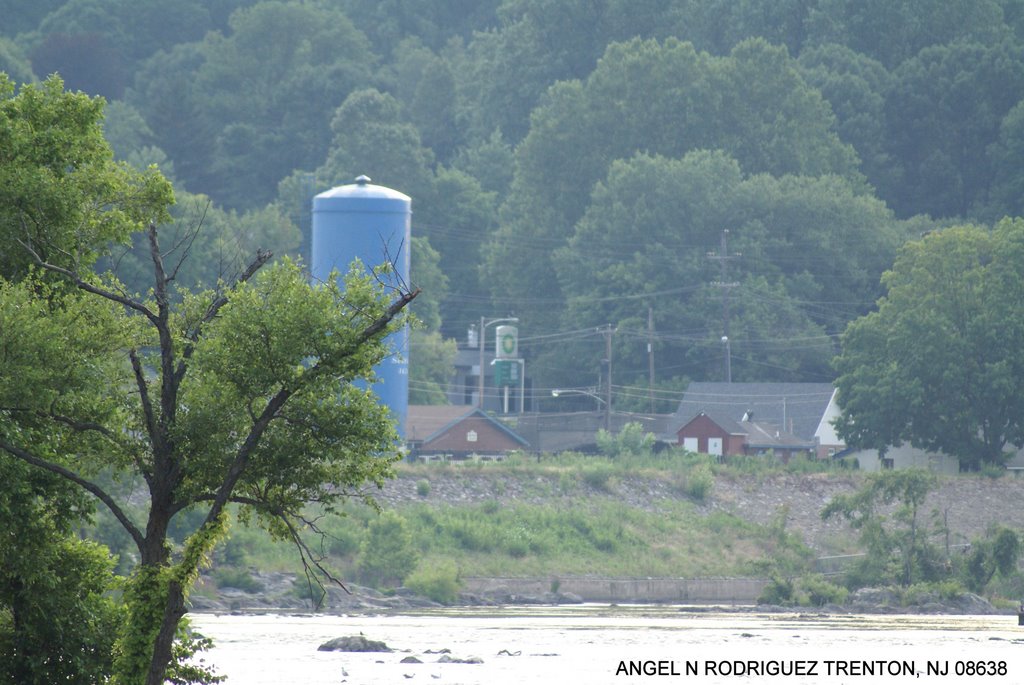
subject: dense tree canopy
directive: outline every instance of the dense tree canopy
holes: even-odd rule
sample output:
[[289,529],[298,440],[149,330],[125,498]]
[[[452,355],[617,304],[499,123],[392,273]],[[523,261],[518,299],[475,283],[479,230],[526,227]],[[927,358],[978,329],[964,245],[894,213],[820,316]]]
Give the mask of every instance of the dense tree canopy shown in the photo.
[[[1024,10],[1018,0],[572,0],[412,0],[315,2],[291,0],[192,0],[176,3],[76,0],[5,4],[0,0],[0,68],[20,82],[60,71],[71,87],[114,98],[107,132],[118,157],[141,169],[154,162],[184,190],[212,202],[205,215],[214,235],[196,238],[198,263],[179,274],[182,285],[223,273],[226,246],[245,252],[258,234],[305,258],[308,231],[310,196],[362,173],[413,197],[413,233],[429,240],[449,285],[439,304],[441,336],[455,338],[481,316],[517,315],[524,331],[544,339],[617,321],[644,328],[653,274],[601,280],[602,295],[622,312],[583,306],[589,281],[576,282],[612,265],[581,266],[555,254],[586,254],[583,241],[616,242],[594,204],[599,183],[607,190],[613,165],[644,155],[678,161],[695,150],[720,151],[740,165],[742,198],[692,253],[719,249],[715,235],[728,228],[732,249],[745,255],[727,263],[738,280],[753,279],[744,299],[732,291],[735,325],[760,295],[794,326],[831,336],[878,295],[877,280],[905,236],[964,221],[991,222],[1023,212],[1019,162],[1024,116]],[[691,340],[699,320],[705,345],[713,345],[723,303],[714,261],[681,272],[688,293],[670,326],[655,311],[656,329]],[[777,352],[793,339],[768,317],[748,337],[768,342],[746,359],[751,380],[822,371],[819,364],[783,362]],[[590,384],[594,352],[589,335],[541,359],[542,349],[524,345],[534,375],[553,371],[561,383]],[[665,378],[716,374],[712,352],[655,344]],[[622,252],[619,271],[642,268],[631,252]],[[238,219],[230,232],[219,234],[230,215]],[[835,200],[852,209],[830,214]],[[901,225],[872,196],[889,206]]]
[[[844,146],[830,129],[833,117],[818,93],[804,84],[785,52],[761,42],[742,44],[726,59],[696,52],[691,45],[669,39],[663,44],[639,40],[611,46],[586,82],[564,82],[550,91],[544,105],[535,112],[530,134],[517,151],[516,174],[498,234],[488,256],[490,270],[502,294],[528,298],[540,283],[549,295],[557,293],[557,271],[545,251],[563,245],[584,212],[591,188],[617,159],[627,158],[640,151],[678,157],[693,149],[723,149],[738,160],[745,173],[802,174],[841,173],[856,179],[856,158],[851,148]],[[530,324],[551,326],[553,311],[539,316]]]
[[375,58],[366,39],[341,12],[316,5],[282,2],[263,2],[232,14],[228,34],[210,33],[201,42],[180,44],[169,52],[156,53],[139,72],[133,92],[127,97],[153,124],[158,146],[173,152],[179,176],[188,188],[200,191],[233,208],[252,207],[272,199],[277,183],[296,169],[310,169],[320,162],[330,139],[331,114],[353,89],[371,82]]
[[[647,308],[652,308],[656,330],[673,331],[660,337],[663,356],[674,360],[690,377],[718,377],[724,298],[728,295],[734,374],[736,379],[830,379],[828,364],[832,354],[831,334],[838,333],[853,313],[866,312],[879,293],[876,284],[866,275],[882,269],[906,230],[878,200],[856,193],[847,181],[834,177],[772,176],[765,174],[744,178],[736,161],[723,153],[697,151],[677,160],[645,156],[614,163],[606,180],[597,185],[588,208],[567,245],[552,257],[569,304],[565,314],[569,328],[581,329],[613,322],[624,336],[616,354],[622,369],[647,370],[642,346]],[[721,263],[707,257],[727,229],[730,251],[739,255],[728,264],[727,277],[735,286],[722,288]]]

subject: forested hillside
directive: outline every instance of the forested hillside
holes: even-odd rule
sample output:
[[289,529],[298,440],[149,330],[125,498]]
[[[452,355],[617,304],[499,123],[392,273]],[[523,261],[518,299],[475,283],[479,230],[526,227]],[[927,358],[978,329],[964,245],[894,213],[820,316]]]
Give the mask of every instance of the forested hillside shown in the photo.
[[[594,385],[606,351],[600,328],[612,324],[617,407],[647,407],[649,368],[668,399],[689,380],[721,379],[723,333],[728,331],[733,380],[831,381],[838,337],[850,321],[870,311],[883,291],[879,280],[904,241],[955,223],[989,224],[1024,209],[1024,1],[1014,0],[180,0],[0,0],[0,69],[21,83],[59,73],[68,88],[107,97],[105,132],[118,157],[140,168],[154,162],[176,185],[178,231],[203,222],[190,270],[178,280],[213,282],[262,245],[280,254],[304,254],[311,195],[362,175],[413,196],[413,279],[426,293],[414,304],[426,325],[413,338],[413,402],[438,400],[457,338],[479,317],[517,315],[529,373],[539,396],[552,387]],[[135,287],[136,256],[129,254],[114,261],[122,278]]]

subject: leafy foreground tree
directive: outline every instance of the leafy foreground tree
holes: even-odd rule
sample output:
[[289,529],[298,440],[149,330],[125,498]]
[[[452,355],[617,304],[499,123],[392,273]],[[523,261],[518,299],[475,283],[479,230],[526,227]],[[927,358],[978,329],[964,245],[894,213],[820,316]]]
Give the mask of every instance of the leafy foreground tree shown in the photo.
[[[391,472],[396,434],[386,409],[352,382],[372,378],[372,367],[390,353],[385,337],[403,324],[404,309],[417,294],[390,278],[387,265],[370,274],[353,271],[343,281],[312,285],[298,264],[286,261],[267,267],[271,254],[262,251],[235,280],[201,292],[185,292],[173,286],[189,242],[162,247],[157,223],[166,219],[171,187],[154,172],[139,175],[113,162],[101,134],[102,101],[63,92],[58,80],[14,94],[4,78],[0,83],[0,150],[23,150],[9,159],[23,167],[0,194],[0,232],[8,258],[0,275],[0,461],[9,466],[13,461],[57,477],[92,494],[110,510],[138,548],[139,563],[124,585],[124,613],[114,651],[112,683],[124,685],[202,682],[212,675],[184,661],[196,644],[179,640],[188,593],[205,559],[227,533],[226,507],[232,503],[275,535],[295,541],[312,580],[334,580],[301,538],[303,505],[315,501],[328,511],[353,494],[370,500],[366,484],[380,485]],[[132,294],[111,275],[98,275],[89,267],[111,241],[126,244],[145,225],[152,282],[148,296]],[[128,506],[98,484],[100,470],[112,470],[145,485],[148,513],[144,523],[131,519]],[[199,529],[178,549],[171,549],[167,530],[176,514],[201,511]]]
[[0,559],[0,682],[24,685],[48,685],[55,683],[90,685],[103,682],[111,674],[113,644],[122,615],[118,604],[108,594],[113,587],[112,562],[104,546],[78,539],[72,531],[82,514],[91,508],[90,496],[83,490],[53,474],[16,460],[0,459]]
[[976,226],[959,226],[931,234],[902,248],[893,267],[882,279],[889,293],[880,300],[878,310],[851,323],[842,337],[842,352],[836,359],[838,398],[844,412],[836,427],[847,444],[885,451],[906,441],[921,448],[958,457],[962,471],[977,471],[984,465],[1002,465],[1008,444],[1024,445],[1024,395],[1019,390],[1024,378],[1024,219],[1004,219],[991,230]]
[[906,587],[917,581],[938,580],[943,566],[937,549],[930,539],[930,532],[926,523],[921,520],[921,509],[929,492],[935,488],[937,481],[933,473],[917,468],[870,473],[862,487],[853,493],[836,495],[821,512],[822,519],[827,520],[837,516],[847,521],[858,532],[867,557],[853,570],[849,579],[852,585],[861,586],[877,583],[896,583]]

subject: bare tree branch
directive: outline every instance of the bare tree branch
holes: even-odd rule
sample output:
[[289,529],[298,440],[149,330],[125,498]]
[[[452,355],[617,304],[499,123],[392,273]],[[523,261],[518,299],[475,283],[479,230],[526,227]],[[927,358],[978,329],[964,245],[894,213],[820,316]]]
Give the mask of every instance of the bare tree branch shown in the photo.
[[[298,514],[256,499],[236,496],[231,498],[231,502],[253,506],[270,514],[283,523],[288,530],[289,538],[299,552],[307,582],[310,599],[318,610],[327,592],[321,578],[336,585],[348,594],[352,594],[344,582],[335,576],[323,563],[327,556],[323,549],[316,554],[303,539],[292,518],[299,521],[321,539],[321,547],[328,534],[317,525],[315,520],[310,520]],[[313,598],[313,584],[321,590],[321,596],[319,600]]]
[[29,244],[19,240],[19,244],[26,248],[36,261],[37,265],[46,270],[65,276],[78,288],[122,305],[130,309],[137,311],[145,316],[156,325],[158,316],[142,303],[131,298],[100,287],[86,281],[73,271],[47,262],[41,258]]
[[184,246],[183,252],[174,267],[171,274],[168,278],[171,282],[176,279],[177,274],[181,267],[190,255],[193,244],[203,226],[207,214],[212,202],[208,200],[203,207],[201,215],[193,228],[189,229],[183,238],[178,241],[165,256],[168,256]]
[[[160,442],[160,436],[151,400],[149,396],[148,385],[143,367],[137,351],[133,349],[128,352],[140,398],[140,403],[144,416],[147,433],[154,451]],[[148,484],[152,487],[151,475],[148,469],[143,468],[142,472]]]
[[0,439],[0,448],[16,458],[60,476],[78,485],[92,494],[103,502],[128,533],[141,551],[144,543],[144,538],[142,533],[127,516],[110,495],[97,485],[63,466],[40,458],[20,448]]

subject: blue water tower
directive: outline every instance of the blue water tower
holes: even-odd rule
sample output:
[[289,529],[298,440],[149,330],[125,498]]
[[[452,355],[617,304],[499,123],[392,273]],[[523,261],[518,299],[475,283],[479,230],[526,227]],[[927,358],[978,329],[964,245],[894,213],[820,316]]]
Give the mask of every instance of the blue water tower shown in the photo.
[[[314,280],[325,281],[336,268],[342,275],[348,272],[353,261],[358,259],[368,271],[388,261],[394,264],[396,273],[391,277],[395,286],[409,284],[411,236],[411,199],[406,195],[392,189],[371,184],[367,176],[359,176],[353,184],[336,187],[315,196],[313,200],[312,219],[311,272]],[[400,436],[404,439],[408,402],[408,330],[404,328],[387,338],[392,354],[374,369],[378,379],[371,388],[396,419]]]

